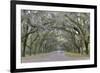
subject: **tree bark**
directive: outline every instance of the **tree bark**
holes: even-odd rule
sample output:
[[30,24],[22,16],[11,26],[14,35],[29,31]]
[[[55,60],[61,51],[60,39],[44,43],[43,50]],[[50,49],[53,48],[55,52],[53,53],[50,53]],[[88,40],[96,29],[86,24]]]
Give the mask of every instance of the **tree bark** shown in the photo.
[[25,57],[26,45],[27,40],[28,36],[26,36],[26,37],[23,44],[23,52],[22,56]]
[[88,56],[89,53],[88,44],[85,40],[85,43],[86,53]]

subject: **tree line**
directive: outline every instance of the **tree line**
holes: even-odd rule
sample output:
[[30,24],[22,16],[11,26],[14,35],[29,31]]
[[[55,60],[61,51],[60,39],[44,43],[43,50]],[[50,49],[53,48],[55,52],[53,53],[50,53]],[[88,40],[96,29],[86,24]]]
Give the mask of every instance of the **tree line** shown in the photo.
[[90,42],[90,13],[76,12],[72,12],[52,11],[48,11],[32,10],[21,10],[21,52],[23,57],[25,57],[27,55],[32,55],[32,54],[36,55],[36,54],[52,52],[53,51],[58,50],[59,47],[63,50],[67,52],[72,52],[77,53],[90,55],[89,54],[90,46],[89,48]]

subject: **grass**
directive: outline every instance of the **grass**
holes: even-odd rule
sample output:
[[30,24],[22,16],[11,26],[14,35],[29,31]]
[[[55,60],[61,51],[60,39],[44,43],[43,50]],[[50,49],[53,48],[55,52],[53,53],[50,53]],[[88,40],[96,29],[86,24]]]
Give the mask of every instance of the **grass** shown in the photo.
[[89,55],[77,53],[71,52],[65,52],[65,55],[73,57],[89,57]]
[[34,54],[36,55],[32,54],[31,56],[27,54],[26,55],[25,57],[21,57],[24,58],[32,57],[36,59],[38,58],[45,57],[49,54],[45,53],[40,53],[38,54]]

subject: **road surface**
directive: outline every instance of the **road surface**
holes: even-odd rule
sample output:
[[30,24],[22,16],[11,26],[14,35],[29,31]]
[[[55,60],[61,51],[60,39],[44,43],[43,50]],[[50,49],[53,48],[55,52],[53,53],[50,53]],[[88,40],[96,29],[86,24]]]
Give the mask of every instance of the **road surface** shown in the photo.
[[55,51],[50,53],[39,55],[33,56],[35,55],[24,57],[22,59],[22,63],[24,63],[29,62],[27,63],[32,62],[41,62],[54,61],[63,61],[76,60],[85,60],[90,58],[88,57],[74,57],[65,55],[64,51]]

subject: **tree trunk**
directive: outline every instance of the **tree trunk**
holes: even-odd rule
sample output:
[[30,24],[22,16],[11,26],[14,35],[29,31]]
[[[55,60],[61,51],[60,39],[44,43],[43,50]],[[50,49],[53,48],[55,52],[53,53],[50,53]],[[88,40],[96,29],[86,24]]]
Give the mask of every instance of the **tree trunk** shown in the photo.
[[26,45],[27,40],[28,36],[26,36],[26,37],[23,44],[23,52],[22,56],[25,57]]
[[85,43],[86,53],[88,56],[89,53],[88,44],[85,40]]
[[32,48],[30,48],[30,56],[32,55],[32,51],[31,53]]
[[80,48],[78,48],[78,53],[80,53]]
[[[26,36],[25,37],[23,44],[23,52],[22,56],[25,57],[26,46],[28,35]],[[28,26],[26,26],[26,33],[27,35],[28,27]]]

